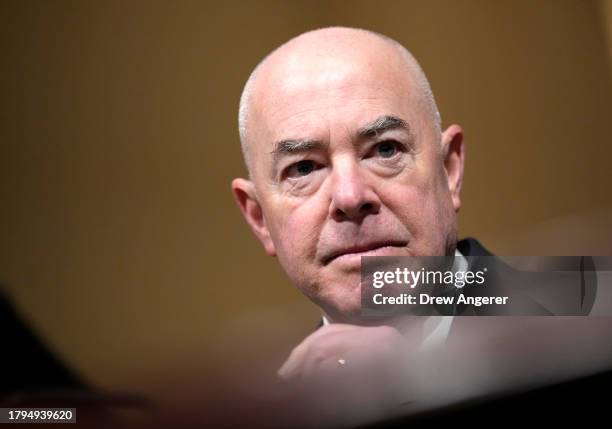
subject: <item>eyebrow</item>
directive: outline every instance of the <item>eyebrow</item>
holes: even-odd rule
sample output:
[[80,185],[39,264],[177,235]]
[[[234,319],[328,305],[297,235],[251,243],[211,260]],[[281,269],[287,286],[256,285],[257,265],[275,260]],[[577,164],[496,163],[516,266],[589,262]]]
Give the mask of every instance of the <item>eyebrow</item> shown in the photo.
[[403,129],[410,132],[410,128],[405,120],[395,116],[386,115],[378,117],[378,118],[362,127],[358,131],[358,135],[362,138],[370,138],[377,137],[378,135],[390,130],[397,129]]
[[271,153],[276,161],[283,156],[306,152],[317,149],[321,149],[327,146],[324,143],[318,140],[298,139],[288,139],[277,142],[274,146],[274,148]]

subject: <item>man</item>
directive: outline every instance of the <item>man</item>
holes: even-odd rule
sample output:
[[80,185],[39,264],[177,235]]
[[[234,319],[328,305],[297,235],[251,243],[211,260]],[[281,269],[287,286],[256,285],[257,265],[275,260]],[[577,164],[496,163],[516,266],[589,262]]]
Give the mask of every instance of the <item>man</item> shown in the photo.
[[[248,79],[241,98],[239,120],[241,143],[250,179],[234,179],[232,190],[246,220],[268,254],[277,257],[292,282],[323,311],[324,325],[297,346],[279,372],[284,379],[307,380],[318,375],[338,374],[338,367],[358,369],[351,377],[373,368],[395,368],[407,355],[413,365],[424,346],[444,342],[449,330],[450,318],[405,317],[376,326],[361,317],[360,270],[362,256],[455,256],[455,264],[466,264],[464,255],[457,250],[457,214],[461,206],[460,194],[464,167],[464,149],[462,128],[453,124],[442,130],[440,117],[429,83],[417,62],[407,50],[389,38],[369,31],[345,28],[327,28],[302,34],[276,49],[259,64]],[[463,242],[463,249],[478,247],[477,242]],[[408,384],[423,386],[416,377]]]
[[245,218],[269,255],[277,257],[293,283],[323,311],[325,325],[299,345],[279,372],[282,377],[295,380],[310,380],[328,374],[340,365],[345,365],[359,375],[370,373],[373,368],[395,368],[398,358],[418,346],[438,328],[437,336],[444,336],[448,328],[442,320],[426,326],[426,318],[411,318],[400,325],[391,323],[369,328],[360,316],[360,265],[362,255],[453,255],[456,249],[457,224],[464,159],[462,129],[455,124],[442,131],[438,111],[428,82],[419,65],[409,52],[395,41],[368,31],[343,28],[330,28],[306,33],[281,46],[259,64],[247,82],[240,102],[240,132],[244,155],[250,178],[233,180],[232,189]]

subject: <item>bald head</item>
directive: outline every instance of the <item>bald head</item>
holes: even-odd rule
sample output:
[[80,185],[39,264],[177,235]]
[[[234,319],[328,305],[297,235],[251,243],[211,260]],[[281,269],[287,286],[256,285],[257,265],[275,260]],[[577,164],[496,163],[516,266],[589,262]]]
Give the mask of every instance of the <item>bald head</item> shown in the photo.
[[270,53],[256,66],[246,83],[241,96],[239,111],[239,130],[243,154],[249,173],[252,173],[251,156],[253,133],[253,124],[268,106],[275,104],[274,95],[278,90],[286,90],[290,91],[307,90],[316,85],[342,79],[345,74],[360,68],[365,71],[371,69],[377,69],[381,78],[387,80],[383,84],[405,89],[410,88],[405,95],[416,102],[421,110],[425,113],[429,123],[439,134],[440,130],[440,116],[427,78],[416,60],[408,50],[394,40],[386,36],[366,30],[340,27],[330,27],[304,33],[290,40]]

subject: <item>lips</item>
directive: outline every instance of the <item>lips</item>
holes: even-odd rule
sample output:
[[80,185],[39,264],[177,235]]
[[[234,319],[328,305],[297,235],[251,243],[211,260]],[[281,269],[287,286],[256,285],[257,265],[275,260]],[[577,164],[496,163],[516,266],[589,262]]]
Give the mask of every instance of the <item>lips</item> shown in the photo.
[[360,254],[370,252],[374,252],[377,250],[389,247],[401,248],[406,246],[407,242],[392,240],[388,240],[384,241],[378,241],[365,244],[355,245],[338,248],[330,252],[323,260],[323,264],[326,265],[339,258],[346,255]]

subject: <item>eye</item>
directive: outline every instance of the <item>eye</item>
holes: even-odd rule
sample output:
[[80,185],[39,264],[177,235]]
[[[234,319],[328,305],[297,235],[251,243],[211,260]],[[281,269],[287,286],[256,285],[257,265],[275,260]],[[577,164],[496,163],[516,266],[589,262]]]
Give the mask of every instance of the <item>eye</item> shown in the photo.
[[374,146],[374,156],[379,156],[382,158],[391,158],[396,155],[399,150],[397,142],[391,141],[384,141]]
[[289,166],[286,171],[285,176],[289,178],[295,178],[302,177],[306,176],[310,174],[318,168],[316,163],[311,160],[303,160]]

